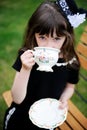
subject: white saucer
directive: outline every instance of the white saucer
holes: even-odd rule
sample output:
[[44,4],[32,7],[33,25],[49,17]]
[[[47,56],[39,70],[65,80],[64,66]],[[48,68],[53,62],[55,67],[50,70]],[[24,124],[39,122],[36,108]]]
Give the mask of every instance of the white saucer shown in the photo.
[[43,98],[45,99],[41,99],[35,102],[30,108],[29,113],[29,117],[33,124],[41,128],[50,129],[56,128],[57,127],[63,123],[66,119],[67,115],[67,109],[60,109],[57,107],[61,104],[60,103],[57,99],[49,98]]

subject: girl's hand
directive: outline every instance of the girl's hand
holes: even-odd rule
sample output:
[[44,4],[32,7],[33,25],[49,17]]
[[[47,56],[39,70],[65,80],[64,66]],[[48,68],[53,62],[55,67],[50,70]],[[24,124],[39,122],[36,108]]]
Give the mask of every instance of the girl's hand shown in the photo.
[[22,66],[24,68],[30,70],[32,69],[32,67],[35,63],[32,51],[30,50],[25,51],[23,54],[22,54],[20,58],[21,58]]
[[68,111],[68,101],[64,100],[66,101],[60,99],[59,101],[62,103],[60,104],[59,108],[62,109],[66,108]]

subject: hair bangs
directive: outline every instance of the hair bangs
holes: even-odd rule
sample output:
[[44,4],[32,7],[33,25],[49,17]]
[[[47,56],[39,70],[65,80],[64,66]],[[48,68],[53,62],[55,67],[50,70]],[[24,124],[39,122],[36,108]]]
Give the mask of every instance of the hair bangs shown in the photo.
[[35,33],[39,33],[41,35],[45,35],[43,34],[49,35],[50,33],[52,37],[55,30],[57,36],[62,36],[67,34],[65,34],[66,30],[66,25],[64,21],[61,22],[59,19],[56,20],[52,18],[50,20],[49,16],[47,20],[46,18],[45,22],[44,20],[40,21],[35,30],[36,30]]
[[47,35],[51,33],[51,35],[53,35],[54,29],[55,27],[56,29],[54,22],[49,20],[50,19],[46,19],[46,21],[43,21],[38,24],[40,25],[36,27],[36,29],[35,33],[39,33],[41,35],[47,34]]

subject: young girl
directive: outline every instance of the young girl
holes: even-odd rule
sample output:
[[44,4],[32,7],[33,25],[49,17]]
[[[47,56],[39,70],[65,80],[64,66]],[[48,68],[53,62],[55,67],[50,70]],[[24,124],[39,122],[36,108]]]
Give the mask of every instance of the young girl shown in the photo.
[[[74,37],[73,28],[68,20],[63,13],[63,12],[60,8],[57,3],[53,2],[43,2],[37,9],[31,17],[28,23],[24,44],[22,48],[19,52],[18,56],[13,66],[13,67],[16,71],[16,75],[14,81],[11,91],[12,93],[13,101],[11,105],[6,112],[4,120],[4,126],[3,130],[22,130],[20,129],[27,130],[37,130],[42,129],[36,126],[30,121],[28,112],[31,105],[36,101],[43,98],[54,98],[60,100],[61,102],[60,108],[62,109],[66,107],[68,107],[68,100],[70,99],[74,92],[75,85],[78,81],[79,70],[80,66],[79,61],[74,49]],[[59,59],[58,61],[58,65],[53,66],[53,72],[48,72],[35,70],[39,66],[35,63],[33,55],[31,52],[35,46],[44,47],[48,47],[60,49]]]

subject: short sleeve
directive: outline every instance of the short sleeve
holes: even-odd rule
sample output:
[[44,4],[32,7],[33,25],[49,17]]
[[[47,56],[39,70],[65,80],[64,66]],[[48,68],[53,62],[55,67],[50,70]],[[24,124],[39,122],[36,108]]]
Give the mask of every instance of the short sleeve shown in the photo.
[[12,66],[16,71],[20,71],[22,65],[20,57],[23,53],[25,51],[19,51],[18,55],[13,65]]
[[74,84],[78,83],[79,79],[79,70],[73,69],[74,68],[69,68],[68,71],[69,75],[68,76],[68,82]]

